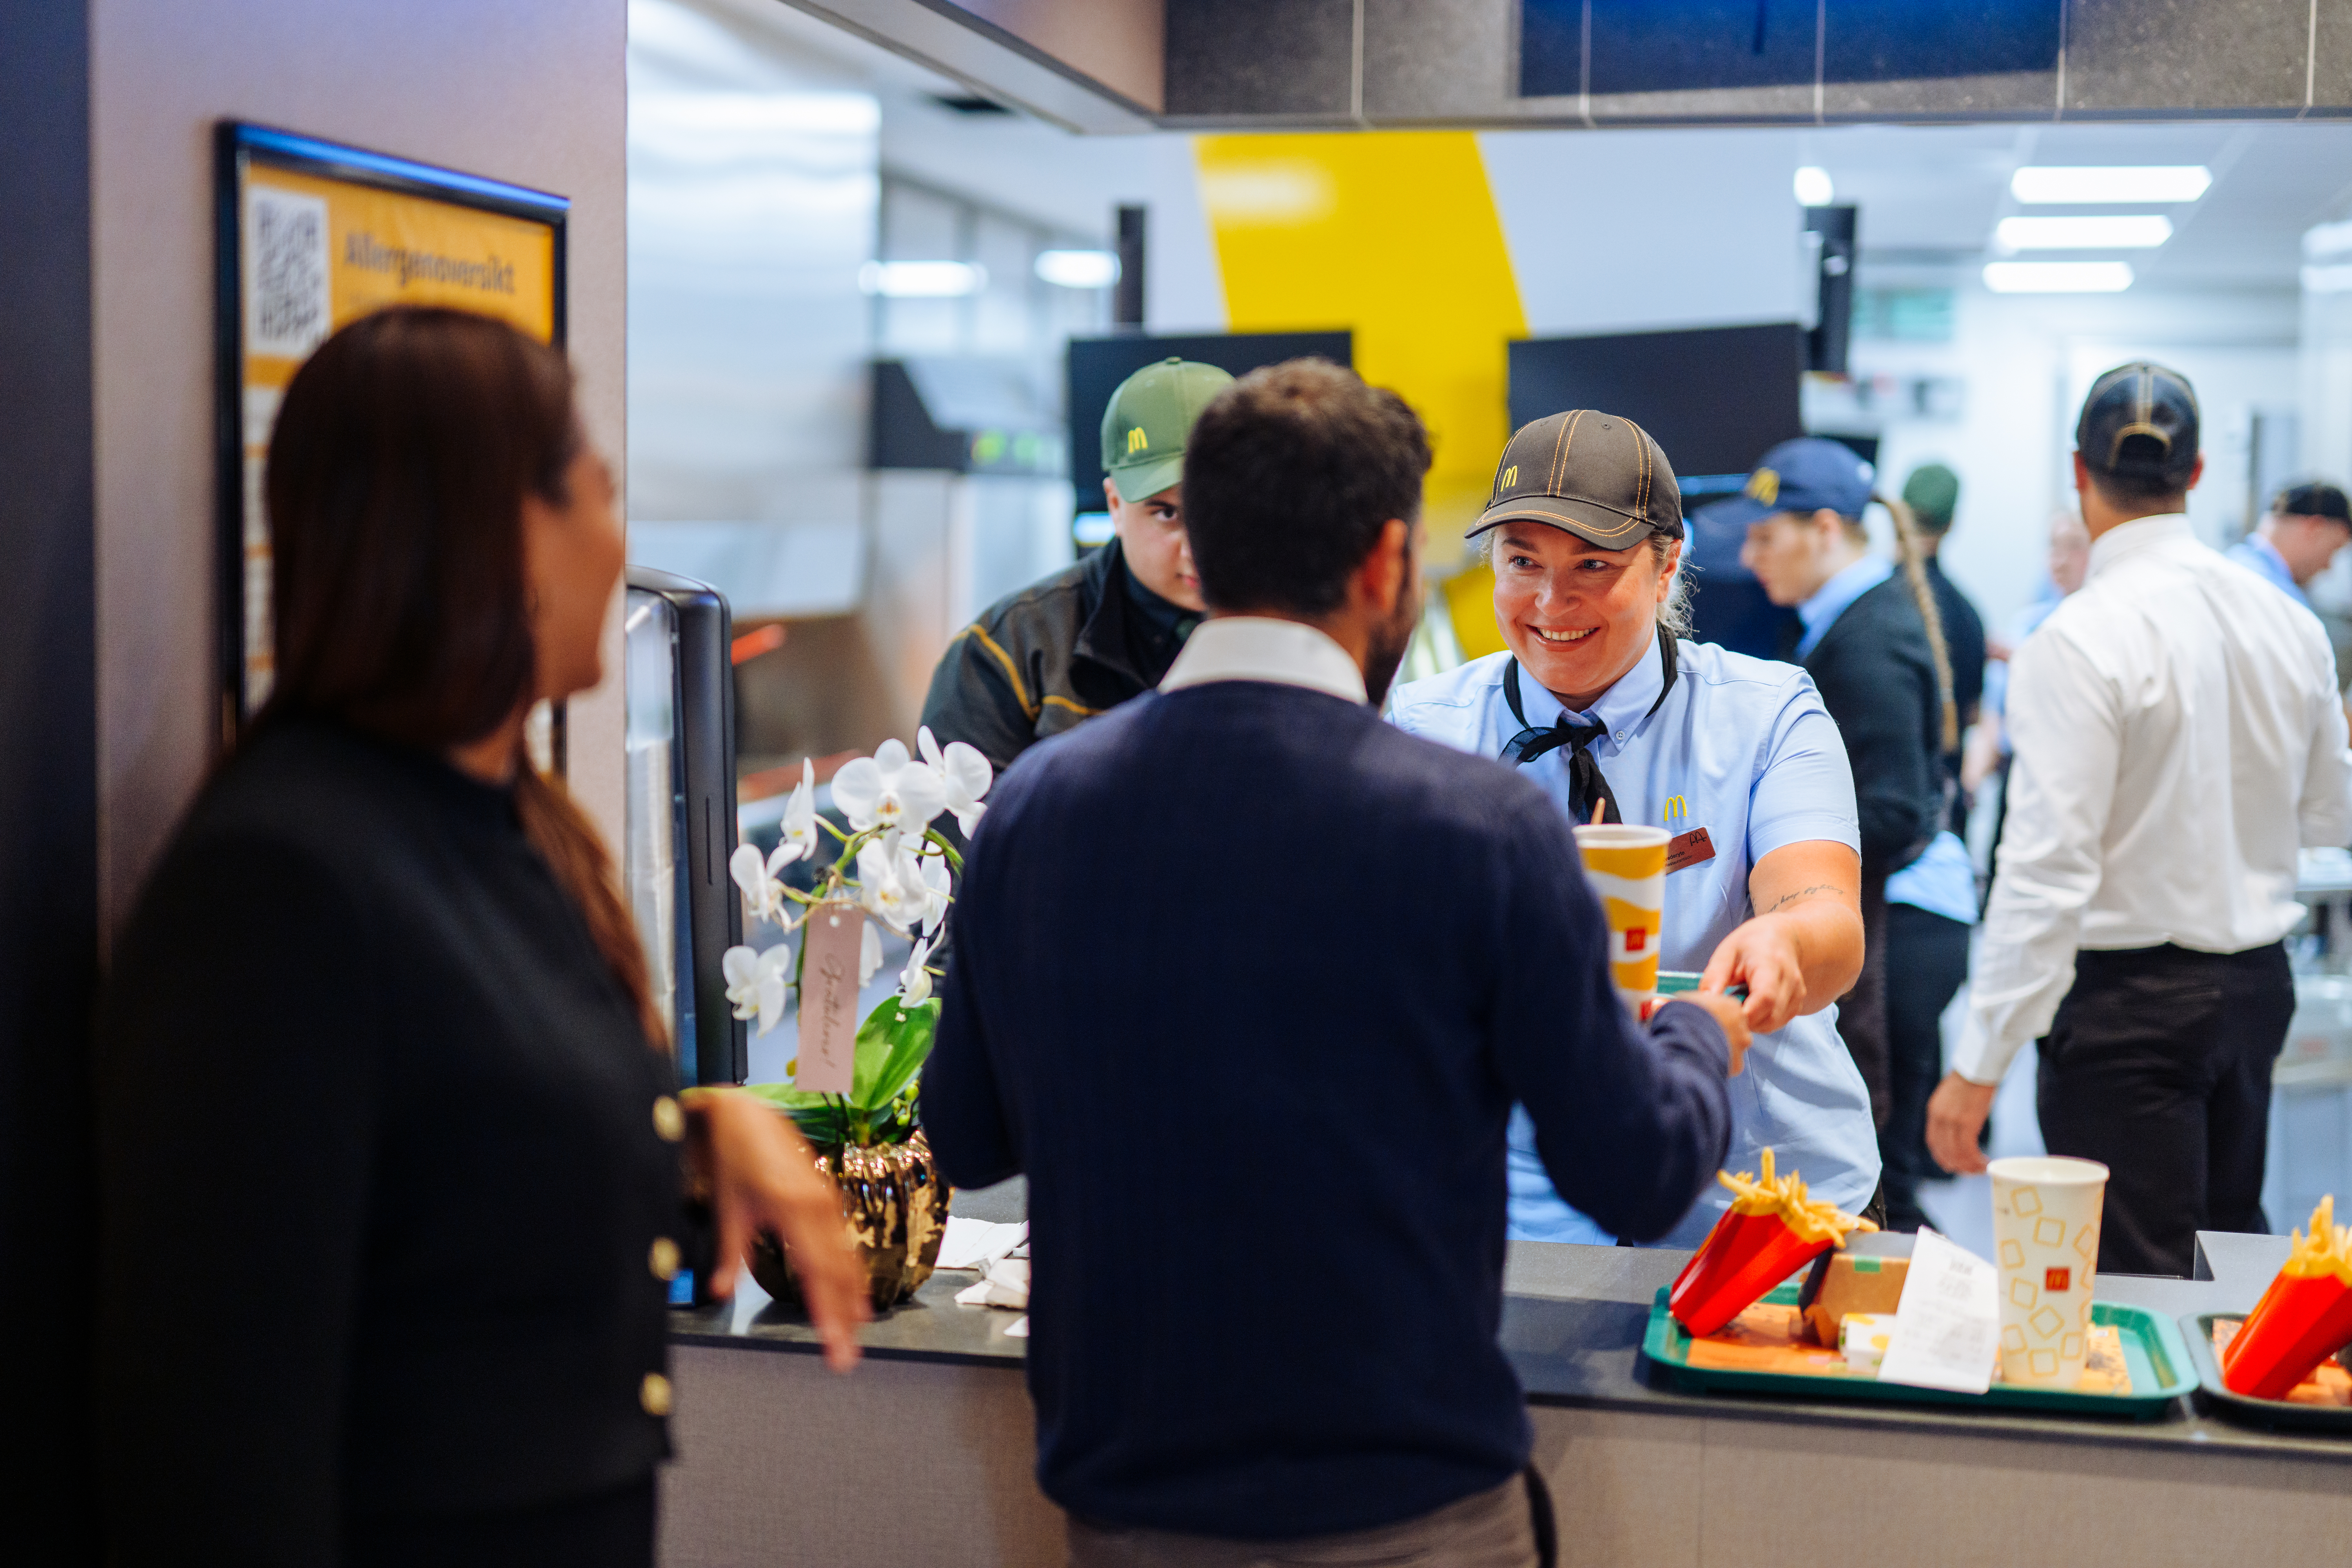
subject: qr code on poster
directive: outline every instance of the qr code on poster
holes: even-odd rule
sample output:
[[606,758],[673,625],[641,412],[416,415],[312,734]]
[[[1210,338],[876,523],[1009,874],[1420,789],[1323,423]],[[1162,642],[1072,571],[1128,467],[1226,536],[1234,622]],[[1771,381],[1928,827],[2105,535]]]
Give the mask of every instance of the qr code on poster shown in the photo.
[[247,353],[296,358],[304,356],[328,333],[331,310],[327,202],[322,198],[253,185],[247,193]]

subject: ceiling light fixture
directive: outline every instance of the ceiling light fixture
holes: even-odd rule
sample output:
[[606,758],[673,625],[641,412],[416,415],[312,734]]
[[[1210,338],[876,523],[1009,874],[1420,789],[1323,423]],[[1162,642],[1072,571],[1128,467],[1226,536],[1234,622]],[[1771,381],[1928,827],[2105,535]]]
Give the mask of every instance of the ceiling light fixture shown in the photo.
[[860,268],[859,287],[864,293],[889,298],[954,298],[971,295],[985,287],[988,273],[978,264],[939,260],[868,261]]
[[1117,253],[1093,249],[1048,249],[1038,254],[1034,263],[1035,276],[1048,284],[1074,289],[1092,289],[1107,288],[1118,282],[1122,271]]
[[2118,261],[2085,262],[1993,262],[1983,267],[1983,280],[1988,289],[1997,293],[2082,293],[2123,291],[2131,286],[2135,276],[2129,264]]
[[2173,226],[2169,218],[2160,215],[2104,215],[2070,216],[2013,216],[2002,219],[1996,227],[1996,245],[2003,253],[2051,249],[2144,249],[2160,247],[2172,236]]
[[1826,170],[1817,165],[1807,165],[1795,170],[1793,184],[1795,198],[1801,205],[1811,207],[1824,206],[1832,204],[1835,195],[1833,182]]
[[2016,200],[2031,205],[2195,202],[2211,184],[2210,172],[2202,165],[2150,166],[2027,166],[2015,171],[2010,186]]

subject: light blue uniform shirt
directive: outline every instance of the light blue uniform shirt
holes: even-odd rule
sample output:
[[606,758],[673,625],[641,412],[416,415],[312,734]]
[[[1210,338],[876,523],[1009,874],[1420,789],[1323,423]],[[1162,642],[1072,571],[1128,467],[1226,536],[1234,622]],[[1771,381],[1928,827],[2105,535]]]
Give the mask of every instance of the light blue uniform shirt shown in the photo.
[[2246,566],[2287,594],[2306,608],[2310,607],[2307,595],[2296,582],[2284,558],[2271,542],[2257,533],[2250,533],[2230,547],[2226,553],[2229,559]]
[[1890,904],[1905,904],[1970,926],[1978,920],[1978,902],[1973,867],[1964,843],[1948,829],[1939,832],[1918,859],[1888,877],[1885,894]]
[[[1707,828],[1716,858],[1667,875],[1661,966],[1701,971],[1721,941],[1751,914],[1747,879],[1757,858],[1793,842],[1829,839],[1859,849],[1856,808],[1847,754],[1809,676],[1800,668],[1685,640],[1677,645],[1679,678],[1654,715],[1664,668],[1656,646],[1588,710],[1570,717],[1608,727],[1591,748],[1624,822],[1665,826],[1672,833]],[[1734,1122],[1727,1168],[1757,1172],[1760,1149],[1773,1147],[1780,1172],[1800,1171],[1814,1194],[1857,1213],[1874,1194],[1880,1168],[1867,1089],[1835,1028],[1833,1006],[1755,1038],[1742,1074],[1727,1081]],[[1492,759],[1518,731],[1501,688],[1511,656],[1501,652],[1397,689],[1391,705],[1391,721],[1413,733]],[[1525,1111],[1515,1111],[1509,1138],[1510,1236],[1516,1239],[1606,1243],[1614,1239],[1557,1196],[1543,1171]],[[1714,1185],[1662,1245],[1696,1247],[1728,1202],[1728,1193]],[[1519,770],[1566,811],[1570,796],[1569,750],[1550,752]],[[1519,687],[1528,724],[1549,726],[1565,711],[1555,695],[1523,673]]]

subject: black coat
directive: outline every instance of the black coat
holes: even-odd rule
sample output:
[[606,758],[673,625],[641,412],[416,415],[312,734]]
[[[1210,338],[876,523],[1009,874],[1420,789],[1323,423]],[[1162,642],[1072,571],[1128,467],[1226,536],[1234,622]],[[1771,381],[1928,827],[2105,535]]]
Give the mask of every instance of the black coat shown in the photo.
[[288,722],[237,754],[205,791],[155,874],[118,946],[100,1035],[101,1458],[113,1562],[331,1564],[368,1521],[550,1504],[644,1480],[667,1448],[663,1405],[667,1286],[654,1274],[656,1237],[679,1237],[683,1224],[671,1062],[646,1045],[633,1006],[597,953],[582,916],[520,830],[510,793],[472,781],[434,757],[322,724]]
[[1900,570],[1848,605],[1802,659],[1843,740],[1854,782],[1864,876],[1882,878],[1908,865],[1926,849],[1943,822],[1942,706],[1933,657],[1906,576]]

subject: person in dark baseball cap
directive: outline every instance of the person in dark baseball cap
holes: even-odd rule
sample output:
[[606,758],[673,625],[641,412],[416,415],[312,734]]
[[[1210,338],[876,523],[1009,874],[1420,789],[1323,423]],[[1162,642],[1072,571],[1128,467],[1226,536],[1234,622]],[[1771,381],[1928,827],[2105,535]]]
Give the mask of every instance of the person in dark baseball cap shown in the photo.
[[2330,565],[2338,552],[2352,542],[2352,505],[2342,489],[2323,481],[2305,481],[2280,491],[2253,531],[2226,552],[2231,559],[2249,567],[2308,608],[2305,586]]
[[2271,583],[2210,549],[2185,511],[2201,468],[2197,395],[2179,372],[2144,362],[2116,366],[2093,384],[2076,427],[2075,475],[2089,551],[2084,580],[2011,654],[2003,718],[2014,748],[1998,865],[1972,963],[1969,1014],[1927,1112],[1927,1146],[1937,1163],[1958,1174],[1986,1168],[1978,1139],[1999,1086],[2022,1047],[2039,1040],[2036,1107],[2045,1150],[2107,1167],[2095,1267],[2103,1273],[2188,1275],[2200,1230],[2261,1232],[2273,1070],[2296,1011],[2296,986],[2284,941],[2308,916],[2297,897],[2299,848],[2352,841],[2352,753],[2327,631]]
[[[1574,822],[1662,826],[1671,837],[1663,930],[1646,934],[1665,970],[1705,971],[1701,992],[1747,986],[1746,1021],[1766,1045],[1749,1067],[1774,1092],[1735,1093],[1730,1169],[1772,1147],[1785,1169],[1792,1161],[1815,1194],[1855,1212],[1871,1202],[1880,1172],[1867,1087],[1822,1010],[1850,985],[1864,963],[1853,785],[1834,726],[1804,672],[1689,637],[1681,494],[1668,457],[1634,420],[1603,411],[1573,409],[1529,423],[1509,439],[1471,537],[1482,541],[1494,578],[1494,610],[1507,649],[1398,689],[1390,716],[1403,730],[1516,766]],[[1515,1117],[1509,1156],[1512,1236],[1520,1239],[1601,1242],[1612,1239],[1552,1188],[1534,1144],[1531,1122]],[[1697,1246],[1728,1199],[1718,1188],[1694,1207],[1664,1244]]]

